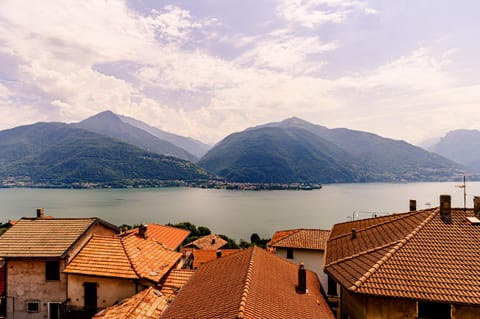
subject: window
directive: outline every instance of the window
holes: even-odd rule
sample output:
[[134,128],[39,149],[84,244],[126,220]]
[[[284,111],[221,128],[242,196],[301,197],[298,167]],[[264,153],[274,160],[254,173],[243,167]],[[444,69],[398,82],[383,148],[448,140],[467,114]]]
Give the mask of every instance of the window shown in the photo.
[[35,300],[31,300],[26,302],[26,308],[27,312],[39,312],[40,310],[40,302]]
[[451,305],[449,304],[430,302],[418,302],[418,319],[451,319]]
[[294,252],[292,248],[287,248],[287,254],[286,258],[289,259],[293,259],[294,257]]
[[56,281],[60,280],[60,263],[57,259],[57,261],[46,261],[46,280],[49,281]]

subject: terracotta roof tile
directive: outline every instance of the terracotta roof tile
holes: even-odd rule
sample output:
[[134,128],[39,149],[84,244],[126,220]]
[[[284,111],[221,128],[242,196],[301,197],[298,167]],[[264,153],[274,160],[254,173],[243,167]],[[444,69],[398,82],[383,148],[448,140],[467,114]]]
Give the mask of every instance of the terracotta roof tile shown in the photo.
[[[192,252],[194,260],[193,261],[193,268],[196,269],[200,266],[206,263],[217,259],[217,251],[213,250],[193,250]],[[220,256],[224,257],[232,254],[241,251],[240,249],[224,249],[222,250],[218,250],[220,251],[222,255]]]
[[161,290],[162,294],[168,297],[171,297],[177,294],[177,293],[188,281],[194,273],[194,270],[182,269],[172,269],[167,275],[162,284]]
[[64,271],[68,273],[133,279],[144,278],[158,283],[166,273],[175,266],[180,259],[182,254],[165,248],[159,243],[149,237],[145,238],[138,236],[135,232],[125,236],[115,236],[111,237],[95,236],[87,243],[67,267]]
[[159,291],[151,287],[129,298],[124,300],[118,304],[105,309],[98,313],[92,318],[96,319],[157,319],[168,306],[170,300]]
[[166,273],[175,266],[182,256],[182,254],[165,248],[157,242],[150,238],[151,237],[144,238],[135,234],[131,234],[133,235],[122,238],[122,243],[124,244],[125,250],[135,272],[141,277],[151,280],[158,283]]
[[[332,236],[327,245],[325,270],[346,288],[357,293],[432,301],[480,305],[480,278],[476,270],[480,268],[480,254],[473,244],[480,242],[480,227],[469,222],[466,218],[474,215],[471,210],[456,209],[452,210],[452,223],[447,223],[441,220],[438,208],[400,214],[380,220],[372,219],[361,225],[357,223],[347,223],[340,225],[343,230],[333,229]],[[357,227],[356,238],[351,238],[351,226]]]
[[205,236],[198,239],[185,245],[184,247],[193,247],[198,249],[209,250],[217,250],[227,244],[227,241],[220,237],[219,235],[215,234],[212,234]]
[[326,243],[330,235],[330,230],[310,229],[296,229],[294,230],[280,231],[275,233],[268,245],[270,247],[296,248],[303,249],[320,250],[324,250],[326,246]]
[[[189,235],[190,231],[174,227],[161,225],[153,223],[147,225],[147,236],[154,239],[162,244],[167,248],[172,250],[176,250]],[[138,233],[138,227],[127,232],[127,234]]]
[[91,227],[99,220],[95,218],[39,218],[22,218],[0,237],[0,256],[5,257],[60,257],[64,256],[72,245]]
[[307,271],[307,284],[308,292],[304,294],[298,294],[296,290],[298,266],[254,246],[241,252],[224,257],[206,264],[199,268],[160,318],[164,319],[171,318],[191,318],[202,319],[218,318],[227,319],[242,318],[246,319],[261,318],[267,319],[316,318],[324,318],[333,319],[334,317],[320,292],[320,284],[314,272]]

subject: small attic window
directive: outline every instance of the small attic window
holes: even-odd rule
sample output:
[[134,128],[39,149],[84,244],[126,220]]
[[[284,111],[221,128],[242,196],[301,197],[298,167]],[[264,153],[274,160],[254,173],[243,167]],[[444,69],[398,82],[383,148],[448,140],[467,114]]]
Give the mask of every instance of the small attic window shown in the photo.
[[431,302],[422,302],[418,301],[418,319],[451,319],[451,306],[450,304]]
[[51,261],[46,261],[46,280],[49,281],[56,281],[60,280],[60,263],[58,260],[55,260]]
[[294,259],[294,250],[291,248],[287,248],[286,257],[288,259]]
[[40,310],[40,301],[36,300],[30,300],[26,301],[26,311],[30,313],[39,312]]

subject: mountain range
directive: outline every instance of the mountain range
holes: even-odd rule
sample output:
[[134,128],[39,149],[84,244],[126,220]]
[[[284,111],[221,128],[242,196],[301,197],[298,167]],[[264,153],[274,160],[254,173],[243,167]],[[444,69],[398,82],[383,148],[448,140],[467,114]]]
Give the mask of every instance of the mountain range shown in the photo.
[[480,172],[480,130],[475,130],[460,129],[458,130],[451,131],[441,138],[434,144],[428,147],[428,150],[439,154],[451,160],[463,165],[468,169],[476,172]]
[[208,145],[196,140],[163,131],[132,118],[105,111],[77,123],[38,123],[0,131],[0,180],[30,180],[33,185],[66,186],[84,183],[98,183],[104,186],[157,186],[165,181],[183,181],[219,179],[232,182],[263,183],[314,183],[439,181],[458,179],[465,165],[475,168],[475,161],[467,162],[451,157],[460,153],[465,154],[465,150],[457,150],[450,154],[444,151],[445,157],[425,150],[402,141],[389,139],[370,133],[341,128],[331,129],[296,118],[257,126],[229,135],[210,149]]
[[447,180],[457,177],[460,173],[462,166],[437,154],[432,153],[402,141],[387,139],[371,133],[351,130],[343,128],[331,129],[296,118],[291,118],[281,122],[267,124],[248,129],[242,132],[230,135],[215,146],[199,161],[199,165],[229,180],[241,182],[247,181],[264,182],[315,182],[323,183],[346,182],[392,182],[440,180]]
[[157,186],[164,181],[187,180],[206,180],[214,177],[193,163],[174,157],[147,151],[131,144],[80,128],[76,125],[70,125],[62,123],[36,123],[36,124],[18,127],[0,132],[0,178],[9,181],[27,181],[29,185],[42,185],[60,187],[66,187],[78,184],[100,184],[104,186],[122,187],[135,185],[152,186]]

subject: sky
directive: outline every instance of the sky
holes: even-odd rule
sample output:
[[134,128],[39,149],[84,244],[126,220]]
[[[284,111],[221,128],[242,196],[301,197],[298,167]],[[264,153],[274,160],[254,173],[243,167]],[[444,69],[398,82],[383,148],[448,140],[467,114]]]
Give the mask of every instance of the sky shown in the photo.
[[428,139],[442,136],[448,131],[461,128],[480,129],[480,44],[478,40],[480,1],[436,1],[288,0],[198,0],[170,1],[154,0],[42,1],[0,0],[0,130],[41,121],[77,122],[106,110],[132,117],[169,132],[191,137],[212,145],[227,135],[254,126],[295,116],[330,128],[343,127],[370,132],[416,144]]

